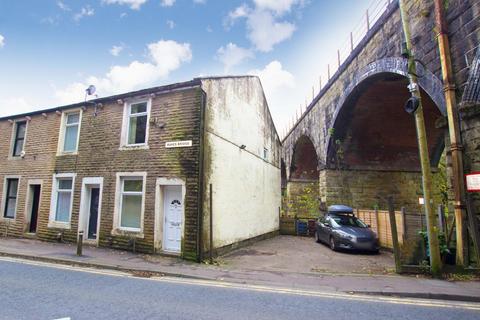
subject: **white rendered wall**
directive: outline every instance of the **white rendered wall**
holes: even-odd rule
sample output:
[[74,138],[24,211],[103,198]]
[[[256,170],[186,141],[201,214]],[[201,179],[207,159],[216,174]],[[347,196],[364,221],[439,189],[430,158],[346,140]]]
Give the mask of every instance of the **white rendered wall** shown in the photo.
[[[270,232],[278,230],[279,224],[279,208],[281,204],[280,149],[280,143],[271,118],[264,96],[260,81],[257,77],[233,77],[229,78],[202,79],[202,88],[207,94],[205,146],[205,186],[204,209],[204,247],[208,250],[209,211],[209,183],[213,185],[213,231],[214,247],[218,248]],[[264,148],[267,148],[267,156],[264,160]],[[240,149],[242,145],[246,146],[244,150]]]

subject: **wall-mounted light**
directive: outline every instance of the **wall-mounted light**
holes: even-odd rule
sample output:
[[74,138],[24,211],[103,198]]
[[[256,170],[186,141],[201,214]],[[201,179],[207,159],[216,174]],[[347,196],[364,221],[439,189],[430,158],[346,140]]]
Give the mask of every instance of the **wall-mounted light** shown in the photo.
[[59,116],[63,113],[62,112],[58,110],[54,112]]
[[124,103],[122,99],[118,99],[117,102],[117,104],[122,105]]
[[15,122],[11,119],[10,119],[7,121],[11,124],[13,124]]
[[151,93],[150,96],[151,98],[155,98],[156,96],[156,94],[155,93]]
[[42,116],[45,118],[47,118],[47,113],[42,113]]
[[247,146],[242,144],[239,148],[243,150],[246,148],[246,147]]

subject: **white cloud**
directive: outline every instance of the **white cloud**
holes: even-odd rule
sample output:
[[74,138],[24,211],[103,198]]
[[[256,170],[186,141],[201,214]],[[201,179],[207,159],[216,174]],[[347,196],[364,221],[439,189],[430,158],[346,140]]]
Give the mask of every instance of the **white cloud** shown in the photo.
[[194,3],[199,4],[205,4],[206,2],[206,0],[193,0]]
[[0,98],[0,116],[6,116],[15,114],[19,114],[32,111],[35,108],[29,103],[28,103],[26,99],[22,97],[10,97],[6,98]]
[[245,3],[235,9],[228,14],[227,20],[225,24],[228,25],[232,26],[238,19],[247,17],[251,11],[250,7],[249,7]]
[[176,0],[161,0],[161,6],[165,7],[169,7],[173,6]]
[[282,124],[286,123],[292,114],[292,89],[296,87],[295,77],[289,71],[285,70],[280,62],[275,60],[266,65],[262,70],[252,70],[248,73],[254,75],[258,75],[261,80],[265,95],[276,124]]
[[231,68],[241,63],[246,60],[254,57],[253,51],[240,47],[233,43],[229,43],[224,47],[220,47],[217,51],[217,59],[223,63],[225,72],[229,72]]
[[65,4],[61,1],[57,1],[57,6],[63,11],[71,11],[71,8]]
[[293,6],[302,2],[301,0],[254,0],[254,2],[257,8],[267,10],[273,11],[277,14],[280,15],[284,13],[289,12]]
[[272,50],[275,45],[288,39],[291,37],[296,28],[294,24],[287,22],[277,22],[269,11],[255,11],[248,17],[247,22],[248,37],[258,50],[264,52],[268,52]]
[[272,50],[274,46],[290,38],[296,29],[296,27],[293,23],[286,21],[279,21],[281,14],[291,10],[293,5],[298,3],[302,0],[282,0],[278,2],[275,0],[255,0],[256,7],[252,9],[248,5],[243,4],[229,13],[224,24],[227,29],[235,24],[238,19],[246,18],[247,37],[258,51],[268,52]]
[[119,56],[119,55],[125,48],[126,47],[122,44],[120,45],[114,45],[109,51],[111,55],[115,56]]
[[0,34],[0,48],[4,47],[5,43],[5,39],[3,35]]
[[146,0],[102,0],[102,3],[107,4],[111,4],[128,5],[133,10],[139,10],[142,5],[148,1]]
[[110,68],[109,72],[102,77],[91,76],[87,78],[82,82],[73,83],[63,89],[56,90],[55,95],[60,103],[69,103],[81,101],[84,97],[84,90],[91,84],[96,85],[98,94],[103,96],[130,91],[144,86],[151,85],[155,82],[168,77],[171,72],[179,68],[182,63],[191,61],[192,55],[190,44],[186,43],[181,44],[170,40],[162,40],[148,45],[149,61],[145,62],[136,61],[136,60],[125,66],[114,66]]
[[81,8],[80,12],[74,15],[73,19],[78,22],[79,21],[84,17],[89,16],[93,16],[95,12],[93,8],[89,7],[91,6],[89,5],[86,6]]
[[166,22],[167,26],[171,29],[174,29],[175,25],[175,22],[171,20],[167,20]]

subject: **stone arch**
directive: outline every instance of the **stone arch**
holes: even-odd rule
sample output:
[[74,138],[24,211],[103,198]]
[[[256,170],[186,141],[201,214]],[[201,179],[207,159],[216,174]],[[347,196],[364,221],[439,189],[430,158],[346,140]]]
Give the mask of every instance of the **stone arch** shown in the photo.
[[[325,161],[330,167],[339,163],[333,164],[333,160],[339,154],[345,158],[344,167],[358,166],[362,169],[379,169],[377,165],[381,162],[392,162],[391,166],[382,169],[404,170],[412,168],[418,154],[412,143],[416,144],[416,140],[412,140],[412,135],[416,135],[413,119],[403,109],[403,105],[410,95],[406,87],[408,83],[407,60],[402,58],[386,58],[370,64],[355,74],[336,105],[333,116],[329,122],[329,128],[335,128],[333,137],[328,131],[325,152]],[[442,82],[428,70],[419,70],[423,75],[419,80],[423,98],[425,115],[427,122],[427,128],[433,137],[429,137],[430,152],[433,162],[437,163],[444,148],[444,137],[440,129],[436,130],[435,123],[436,117],[446,116],[446,109]],[[338,140],[356,152],[355,157],[344,150],[339,153]],[[379,135],[372,134],[368,135],[364,132],[375,132],[375,126],[379,127]],[[372,146],[376,143],[385,150],[375,150]],[[353,139],[347,132],[357,129]],[[378,137],[390,133],[391,137]],[[358,130],[360,123],[364,126],[362,130]],[[385,121],[391,122],[391,126],[386,126]],[[376,156],[368,158],[368,154]],[[410,142],[399,141],[403,139]],[[390,91],[385,95],[386,90]]]
[[318,180],[319,176],[319,159],[313,140],[309,136],[304,134],[298,138],[293,146],[292,158],[291,159],[289,171],[290,173],[290,179],[311,180]]

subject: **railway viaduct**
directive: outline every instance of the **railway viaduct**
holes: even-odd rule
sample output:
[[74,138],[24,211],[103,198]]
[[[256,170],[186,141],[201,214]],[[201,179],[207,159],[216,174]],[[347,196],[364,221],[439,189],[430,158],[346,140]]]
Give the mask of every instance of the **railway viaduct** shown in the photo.
[[[418,198],[422,196],[420,165],[414,119],[405,111],[403,106],[409,97],[407,62],[401,55],[401,45],[404,40],[398,1],[391,1],[386,10],[306,109],[283,139],[282,162],[282,185],[285,202],[284,210],[292,214],[299,213],[294,199],[308,197],[325,204],[341,203],[364,209],[386,209],[385,196],[394,195],[396,204],[420,212]],[[464,150],[466,172],[480,171],[480,48],[480,0],[450,0],[445,2],[452,62]],[[420,61],[418,65],[431,163],[434,173],[444,153],[448,174],[449,168],[450,149],[439,51],[433,0],[408,0],[407,5],[415,57]],[[440,201],[438,194],[435,201]]]

